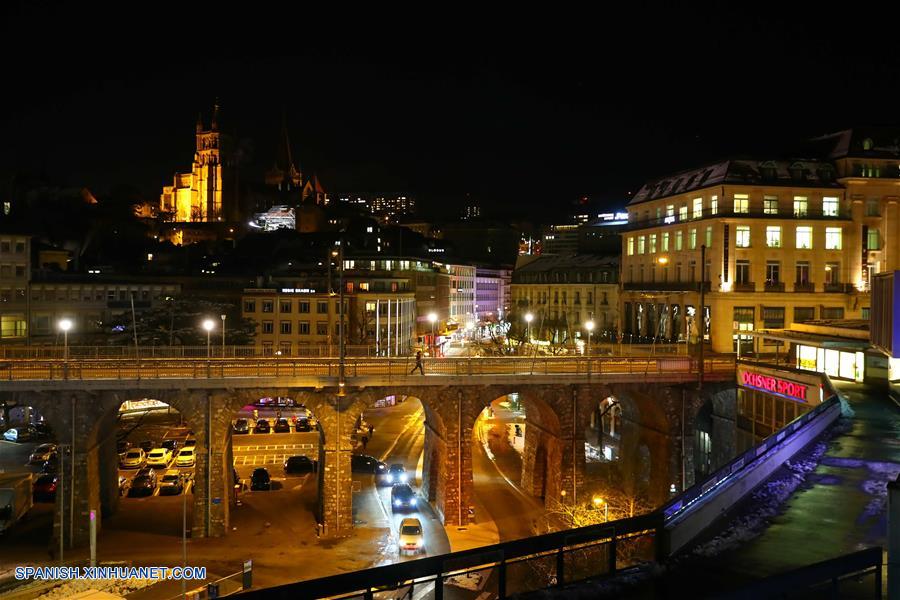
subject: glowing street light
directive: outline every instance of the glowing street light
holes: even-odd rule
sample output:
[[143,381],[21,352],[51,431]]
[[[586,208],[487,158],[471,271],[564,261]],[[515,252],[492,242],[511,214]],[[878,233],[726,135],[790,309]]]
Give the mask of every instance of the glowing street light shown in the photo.
[[666,265],[669,261],[668,257],[664,256],[662,256],[657,259],[657,263],[662,265]]
[[210,339],[211,332],[215,327],[215,322],[211,319],[208,318],[203,321],[202,326],[207,332],[207,358],[210,359],[211,357],[211,348],[210,344],[211,338]]
[[530,324],[535,316],[531,312],[527,312],[524,316],[526,323],[526,339],[530,340]]
[[430,312],[427,317],[428,321],[431,323],[432,343],[431,353],[433,357],[435,353],[435,324],[439,318],[435,312]]
[[595,326],[594,320],[590,320],[585,323],[585,327],[587,331],[588,335],[588,354],[590,354],[591,344],[591,338],[592,332]]
[[592,499],[593,504],[596,509],[599,510],[601,506],[604,508],[604,518],[607,523],[608,521],[608,504],[605,499],[595,494]]
[[58,328],[63,332],[64,336],[64,365],[67,370],[68,352],[67,337],[70,329],[72,328],[73,324],[71,320],[67,318],[62,318],[58,323]]

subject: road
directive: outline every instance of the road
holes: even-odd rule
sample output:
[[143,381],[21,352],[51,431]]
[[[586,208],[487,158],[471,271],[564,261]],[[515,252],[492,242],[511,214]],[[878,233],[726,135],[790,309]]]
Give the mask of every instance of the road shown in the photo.
[[[391,508],[391,486],[377,486],[372,475],[354,474],[354,482],[359,482],[360,491],[354,494],[354,509],[357,526],[384,528],[388,534],[388,540],[377,564],[381,565],[410,559],[418,556],[399,556],[396,546],[398,528],[403,518],[412,517],[421,520],[425,542],[425,554],[430,555],[450,552],[450,545],[444,527],[423,494],[419,494],[418,510],[407,513],[393,514]],[[396,463],[403,464],[410,475],[410,484],[417,492],[421,490],[421,466],[424,447],[424,417],[421,404],[418,400],[410,398],[396,406],[371,409],[365,412],[365,420],[375,427],[374,433],[364,452],[360,447],[359,452],[371,455],[389,465]]]
[[[472,446],[473,474],[475,485],[476,511],[486,512],[496,525],[500,541],[514,540],[534,535],[534,522],[545,513],[542,501],[522,490],[518,485],[521,475],[521,460],[518,453],[509,444],[506,438],[506,424],[516,422],[516,414],[495,404],[494,418],[480,418],[476,423]],[[490,457],[485,447],[485,442],[491,452]]]

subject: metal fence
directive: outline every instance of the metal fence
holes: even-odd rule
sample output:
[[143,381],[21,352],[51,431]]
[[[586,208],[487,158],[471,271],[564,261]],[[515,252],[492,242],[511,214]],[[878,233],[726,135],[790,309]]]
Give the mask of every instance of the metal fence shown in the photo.
[[[51,380],[214,379],[308,377],[338,378],[341,374],[341,361],[336,358],[300,358],[266,357],[228,359],[180,358],[123,358],[51,360],[0,360],[0,380],[15,381]],[[487,376],[508,375],[598,377],[620,375],[634,375],[656,380],[687,379],[695,377],[700,363],[693,357],[453,357],[425,360],[424,371],[429,376]],[[370,358],[348,357],[343,363],[343,374],[345,378],[374,377],[411,381],[421,375],[410,373],[415,362],[411,357],[393,358]],[[734,359],[725,357],[704,359],[704,369],[707,379],[731,379],[734,372]]]
[[441,600],[449,587],[460,587],[502,598],[518,593],[533,591],[614,574],[637,563],[648,563],[658,559],[659,543],[662,521],[659,512],[600,525],[595,525],[482,547],[269,588],[244,591],[242,598],[292,598],[372,599],[379,591],[394,590],[393,598],[419,596],[424,589],[426,597]]

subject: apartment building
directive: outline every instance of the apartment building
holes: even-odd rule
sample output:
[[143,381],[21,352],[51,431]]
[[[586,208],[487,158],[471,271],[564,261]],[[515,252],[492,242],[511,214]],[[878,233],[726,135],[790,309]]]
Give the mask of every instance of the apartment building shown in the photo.
[[[869,299],[861,254],[863,229],[852,216],[862,209],[848,194],[833,164],[823,160],[782,161],[728,160],[646,183],[628,204],[629,226],[622,239],[622,330],[627,334],[664,341],[705,340],[715,352],[731,352],[752,347],[752,338],[739,332],[758,329],[783,329],[793,323],[812,320],[868,317]],[[705,289],[704,308],[700,307],[700,282]]]
[[23,342],[27,335],[28,298],[27,293],[31,269],[31,248],[29,236],[10,234],[0,234],[0,343],[9,342]]
[[[244,290],[241,303],[243,317],[253,319],[256,323],[255,345],[270,353],[280,352],[286,356],[307,354],[311,351],[318,353],[323,347],[336,351],[340,338],[340,296],[308,288],[274,288],[249,288]],[[407,292],[380,292],[354,291],[344,295],[344,343],[357,348],[365,347],[368,352],[384,356],[407,355],[415,342],[416,307],[414,294]]]

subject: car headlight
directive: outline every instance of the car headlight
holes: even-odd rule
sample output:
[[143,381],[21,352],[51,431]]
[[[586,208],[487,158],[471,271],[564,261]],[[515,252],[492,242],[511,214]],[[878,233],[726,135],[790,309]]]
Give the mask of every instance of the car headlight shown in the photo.
[[406,474],[401,474],[399,477],[400,482],[405,483],[407,482],[408,478]]
[[410,505],[414,506],[418,503],[417,502],[416,498],[411,498],[410,501]]
[[400,500],[395,500],[394,502],[394,506],[397,507],[403,506],[402,505],[402,501]]

